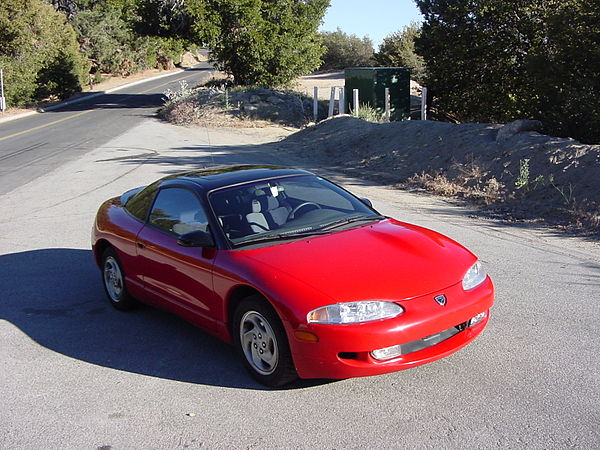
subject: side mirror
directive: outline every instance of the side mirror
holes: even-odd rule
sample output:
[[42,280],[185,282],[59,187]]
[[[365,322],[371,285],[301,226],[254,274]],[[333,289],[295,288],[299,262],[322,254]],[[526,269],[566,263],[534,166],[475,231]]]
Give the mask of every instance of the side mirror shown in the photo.
[[185,247],[198,247],[211,248],[215,246],[215,243],[211,234],[207,232],[198,230],[181,235],[177,240],[178,245]]
[[371,202],[368,198],[360,198],[361,201],[366,205],[371,208],[373,208],[373,206]]

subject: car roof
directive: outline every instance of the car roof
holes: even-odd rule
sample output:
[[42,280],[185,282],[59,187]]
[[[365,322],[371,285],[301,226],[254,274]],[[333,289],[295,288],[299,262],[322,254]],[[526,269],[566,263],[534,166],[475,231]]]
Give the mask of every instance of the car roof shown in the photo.
[[308,171],[279,166],[265,165],[238,165],[236,166],[222,166],[206,168],[176,174],[168,176],[162,179],[161,185],[167,185],[176,184],[181,181],[194,183],[204,190],[209,191],[220,188],[258,180],[269,179],[288,176],[299,175],[313,175]]

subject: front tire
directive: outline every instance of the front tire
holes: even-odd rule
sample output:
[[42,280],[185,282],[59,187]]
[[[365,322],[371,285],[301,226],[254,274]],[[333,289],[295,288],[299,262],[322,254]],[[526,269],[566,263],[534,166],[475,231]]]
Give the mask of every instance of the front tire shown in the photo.
[[236,348],[246,368],[252,377],[261,384],[271,387],[277,387],[291,382],[298,378],[293,363],[286,335],[280,320],[273,308],[261,296],[255,295],[242,300],[235,311],[233,325],[233,335]]
[[136,301],[128,294],[125,282],[125,275],[117,254],[113,248],[108,248],[103,252],[102,259],[102,279],[105,292],[112,306],[121,311],[125,311],[133,309],[136,305]]

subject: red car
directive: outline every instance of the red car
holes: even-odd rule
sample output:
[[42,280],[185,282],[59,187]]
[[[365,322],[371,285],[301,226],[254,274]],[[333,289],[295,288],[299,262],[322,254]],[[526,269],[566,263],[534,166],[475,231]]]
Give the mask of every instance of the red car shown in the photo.
[[222,339],[234,344],[251,376],[267,386],[279,386],[300,378],[343,378],[374,375],[406,369],[445,357],[469,343],[485,329],[494,297],[494,286],[475,256],[459,244],[439,233],[379,215],[367,199],[359,199],[328,180],[306,171],[278,167],[242,166],[192,171],[166,177],[148,186],[137,188],[105,202],[99,209],[93,229],[92,246],[111,305],[121,310],[131,309],[139,301],[168,309]]

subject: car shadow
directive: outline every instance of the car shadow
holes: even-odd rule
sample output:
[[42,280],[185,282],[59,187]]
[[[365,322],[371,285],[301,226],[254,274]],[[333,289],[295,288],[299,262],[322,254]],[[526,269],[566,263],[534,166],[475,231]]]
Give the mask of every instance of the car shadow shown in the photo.
[[[10,322],[40,345],[63,355],[100,366],[155,377],[185,382],[226,387],[261,390],[267,389],[250,378],[237,357],[233,347],[215,338],[172,314],[143,305],[130,313],[122,313],[111,307],[105,297],[98,269],[95,265],[91,250],[60,248],[50,248],[0,255],[0,282],[3,297],[0,303],[0,319]],[[285,388],[309,387],[327,382],[319,380],[302,380]]]

